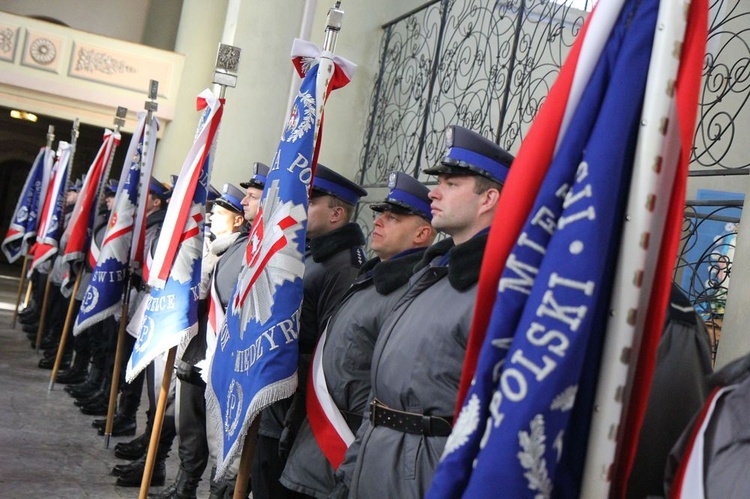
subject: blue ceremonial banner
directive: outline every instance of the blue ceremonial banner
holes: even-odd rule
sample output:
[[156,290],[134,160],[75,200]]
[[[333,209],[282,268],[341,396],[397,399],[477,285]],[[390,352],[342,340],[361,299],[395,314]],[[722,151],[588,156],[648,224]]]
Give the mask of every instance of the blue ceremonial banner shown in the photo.
[[[139,113],[139,120],[129,145],[119,182],[111,214],[101,247],[95,256],[95,246],[90,247],[88,255],[89,263],[93,269],[92,276],[85,293],[73,330],[75,335],[104,319],[113,315],[121,308],[124,290],[127,280],[136,211],[138,205],[139,187],[142,176],[147,184],[150,177],[150,164],[143,165],[145,170],[142,175],[141,168],[144,144],[148,144],[151,149],[155,146],[156,125],[149,128],[153,135],[150,140],[146,140],[144,132],[146,113]],[[153,151],[147,151],[146,158],[153,158]]]
[[269,173],[258,213],[248,240],[246,263],[232,296],[223,325],[218,335],[218,343],[211,367],[206,395],[210,421],[223,436],[218,457],[217,476],[221,477],[235,458],[241,454],[245,435],[250,425],[264,407],[294,394],[297,381],[299,318],[303,293],[305,238],[309,187],[314,171],[315,139],[327,90],[324,79],[333,72],[334,65],[330,54],[324,54],[318,59],[308,59],[298,66],[304,79],[294,103]]
[[205,211],[210,174],[212,149],[223,111],[223,104],[210,90],[204,90],[198,97],[198,109],[203,111],[194,142],[184,162],[163,222],[164,229],[158,241],[149,273],[150,290],[140,331],[127,366],[126,378],[129,383],[156,357],[181,343],[186,344],[197,331],[197,315],[203,246]]
[[534,205],[507,260],[497,288],[497,295],[473,382],[446,447],[427,497],[496,497],[500,489],[504,497],[578,497],[590,412],[603,335],[606,327],[611,288],[634,155],[658,7],[658,1],[639,2],[626,0],[590,77],[537,194]]
[[70,160],[75,148],[72,145],[61,140],[58,145],[57,158],[54,164],[40,215],[36,241],[29,253],[34,255],[30,266],[32,270],[51,258],[57,253],[65,220],[64,209],[65,199],[67,191]]
[[42,147],[31,167],[25,183],[22,189],[6,236],[2,243],[2,250],[11,264],[20,257],[28,254],[30,247],[34,242],[36,236],[39,219],[39,213],[45,198],[54,156],[53,151],[48,147]]

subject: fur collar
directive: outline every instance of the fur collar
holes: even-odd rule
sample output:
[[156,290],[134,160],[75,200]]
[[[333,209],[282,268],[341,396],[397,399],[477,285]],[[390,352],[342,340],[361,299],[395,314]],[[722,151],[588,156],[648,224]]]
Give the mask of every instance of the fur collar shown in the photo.
[[223,254],[235,241],[240,236],[240,232],[233,232],[216,238],[215,240],[210,243],[209,248],[210,253],[218,256]]
[[448,279],[453,288],[460,291],[466,290],[478,281],[482,261],[488,237],[487,232],[476,236],[464,243],[456,246],[451,238],[447,238],[433,245],[425,251],[424,256],[415,269],[416,271],[429,265],[436,259],[448,253]]
[[364,236],[359,226],[355,223],[350,223],[340,228],[310,240],[308,243],[312,257],[315,262],[321,262],[326,260],[335,254],[345,249],[361,246],[365,244]]
[[381,261],[377,258],[371,260],[368,264],[374,260],[377,262],[372,269],[372,276],[377,292],[383,295],[389,294],[408,282],[414,272],[415,265],[421,260],[425,250],[422,249],[391,260]]

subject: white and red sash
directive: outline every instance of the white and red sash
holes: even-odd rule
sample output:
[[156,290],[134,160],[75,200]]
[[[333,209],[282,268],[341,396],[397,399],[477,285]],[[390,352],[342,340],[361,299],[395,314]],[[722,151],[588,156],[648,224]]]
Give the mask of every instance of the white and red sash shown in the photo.
[[353,441],[355,437],[330,394],[325,377],[322,361],[327,333],[327,326],[316,347],[312,363],[310,376],[307,386],[306,404],[309,422],[314,436],[320,448],[334,469],[338,469],[344,459],[346,451]]
[[705,432],[712,418],[717,403],[721,397],[735,389],[738,385],[730,385],[713,391],[706,402],[696,423],[690,441],[687,446],[677,471],[670,495],[671,499],[705,499],[704,476],[705,463],[704,458]]

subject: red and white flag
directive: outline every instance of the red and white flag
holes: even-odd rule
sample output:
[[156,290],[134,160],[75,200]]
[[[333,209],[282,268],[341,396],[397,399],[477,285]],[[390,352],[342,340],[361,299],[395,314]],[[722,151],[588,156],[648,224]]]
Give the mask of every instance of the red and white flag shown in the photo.
[[61,238],[61,245],[63,249],[62,260],[68,264],[68,269],[62,283],[62,288],[66,288],[72,276],[72,268],[69,264],[82,261],[88,252],[92,237],[103,190],[103,185],[106,181],[116,149],[120,141],[120,134],[107,129],[104,132],[103,142],[96,156],[87,173],[72,212],[70,222],[66,227]]

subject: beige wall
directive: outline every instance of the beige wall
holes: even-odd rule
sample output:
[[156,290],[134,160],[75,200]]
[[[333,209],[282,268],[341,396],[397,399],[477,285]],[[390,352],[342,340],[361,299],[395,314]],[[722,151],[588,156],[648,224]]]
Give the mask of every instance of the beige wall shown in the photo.
[[[243,48],[237,88],[227,90],[227,106],[220,133],[212,182],[217,187],[227,181],[237,183],[248,176],[249,166],[255,161],[270,162],[275,152],[286,115],[293,69],[289,56],[292,42],[300,31],[304,6],[304,0],[279,0],[272,2],[261,0],[241,0],[233,43]],[[320,161],[353,179],[357,170],[369,106],[369,100],[378,66],[378,53],[383,23],[419,5],[421,1],[382,0],[375,10],[372,5],[352,2],[344,5],[345,14],[335,53],[359,65],[352,83],[332,94],[326,109],[326,119]],[[311,41],[322,46],[327,13],[334,3],[317,0],[317,6],[312,17]],[[187,84],[190,79],[186,75],[182,80]]]
[[174,49],[186,55],[180,88],[176,100],[174,120],[166,125],[163,138],[158,145],[154,167],[154,174],[160,181],[168,181],[169,174],[177,174],[192,144],[197,126],[199,115],[195,110],[196,96],[204,89],[211,85],[217,50],[223,28],[227,5],[227,0],[212,0],[208,2],[201,0],[184,0],[179,29]]

